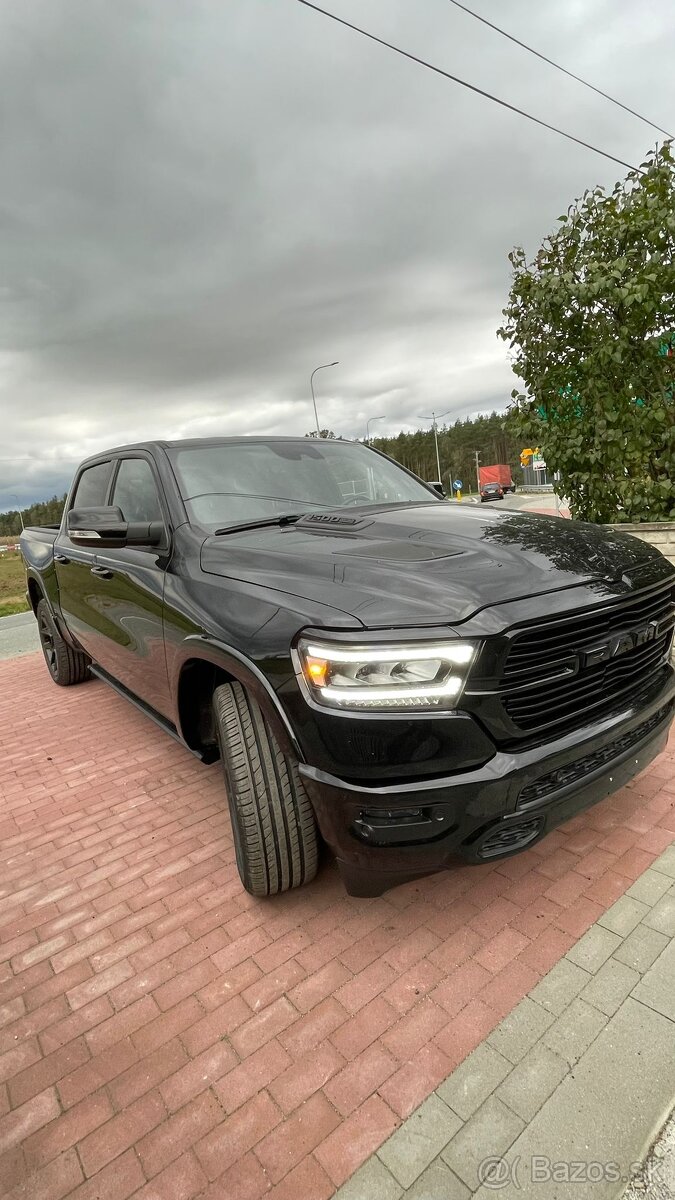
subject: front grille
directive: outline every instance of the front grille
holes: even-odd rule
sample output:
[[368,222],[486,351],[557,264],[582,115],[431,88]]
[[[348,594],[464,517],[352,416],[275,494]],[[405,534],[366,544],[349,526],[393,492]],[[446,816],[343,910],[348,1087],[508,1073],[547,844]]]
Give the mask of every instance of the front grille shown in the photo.
[[[613,602],[591,612],[543,623],[515,635],[503,671],[500,688],[503,707],[511,722],[526,735],[555,726],[560,730],[585,723],[589,715],[611,706],[656,680],[666,669],[665,663],[672,640],[675,620],[675,587],[671,585],[642,593],[625,601]],[[606,661],[584,666],[583,655],[615,635],[640,631],[653,622],[657,636]]]
[[582,779],[594,771],[619,757],[623,753],[647,737],[672,711],[672,703],[661,709],[641,725],[597,750],[567,765],[542,776],[522,789],[518,802],[518,808],[526,808],[541,801],[551,794]]
[[671,584],[665,588],[639,594],[625,601],[610,603],[589,613],[562,619],[554,619],[527,630],[517,636],[511,647],[504,672],[504,681],[522,681],[535,669],[538,674],[549,673],[552,665],[577,652],[582,645],[620,631],[635,629],[652,620],[660,621],[675,614],[675,586]]

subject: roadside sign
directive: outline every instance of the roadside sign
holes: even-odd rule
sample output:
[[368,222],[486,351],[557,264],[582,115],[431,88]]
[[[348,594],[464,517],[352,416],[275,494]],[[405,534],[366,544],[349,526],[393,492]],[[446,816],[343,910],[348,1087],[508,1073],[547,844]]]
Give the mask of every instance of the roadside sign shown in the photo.
[[546,470],[546,462],[542,455],[535,453],[532,460],[532,466],[535,471]]
[[458,479],[453,481],[453,489],[455,490],[459,490],[462,488],[463,484],[461,480]]

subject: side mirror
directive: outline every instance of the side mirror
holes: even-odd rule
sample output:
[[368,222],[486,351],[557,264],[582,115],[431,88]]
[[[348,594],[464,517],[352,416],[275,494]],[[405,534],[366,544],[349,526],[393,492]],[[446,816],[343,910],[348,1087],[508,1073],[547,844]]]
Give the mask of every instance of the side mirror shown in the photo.
[[447,497],[446,496],[446,492],[441,481],[427,481],[427,486],[431,487],[435,491],[443,498]]
[[124,520],[120,508],[113,506],[102,506],[93,508],[72,509],[67,515],[66,526],[69,538],[75,544],[97,549],[122,548],[129,546],[153,547],[161,545],[165,535],[163,522],[135,522],[129,523]]

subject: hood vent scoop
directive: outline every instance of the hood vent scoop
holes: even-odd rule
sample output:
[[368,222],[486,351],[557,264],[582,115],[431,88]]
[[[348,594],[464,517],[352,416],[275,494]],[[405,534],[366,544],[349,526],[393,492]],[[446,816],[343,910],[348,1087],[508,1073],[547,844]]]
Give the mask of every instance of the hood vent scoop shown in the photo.
[[335,551],[335,555],[374,559],[385,562],[411,563],[445,559],[464,553],[464,550],[453,550],[446,547],[423,544],[409,540],[403,541],[364,540],[355,544],[350,544],[347,548]]

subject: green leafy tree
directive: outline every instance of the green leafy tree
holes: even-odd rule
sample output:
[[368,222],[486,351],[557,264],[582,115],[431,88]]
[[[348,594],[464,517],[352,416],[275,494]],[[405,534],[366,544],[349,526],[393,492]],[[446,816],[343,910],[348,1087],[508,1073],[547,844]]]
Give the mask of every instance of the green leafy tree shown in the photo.
[[513,281],[499,336],[511,344],[513,369],[525,384],[526,392],[514,391],[509,427],[523,446],[540,446],[549,468],[560,472],[559,492],[569,498],[572,515],[595,522],[650,521],[675,517],[674,465],[675,459],[675,163],[668,142],[608,193],[598,186],[571,205],[556,231],[546,238],[530,263],[521,247],[512,251]]
[[[448,490],[453,479],[462,479],[463,491],[476,490],[476,472],[475,453],[478,452],[481,464],[503,463],[511,466],[514,483],[522,482],[522,473],[519,467],[520,438],[505,425],[505,414],[496,412],[456,421],[454,425],[439,427],[438,434],[441,473]],[[401,433],[393,437],[372,439],[372,444],[426,480],[437,479],[437,470],[433,431],[428,429],[407,433]]]

